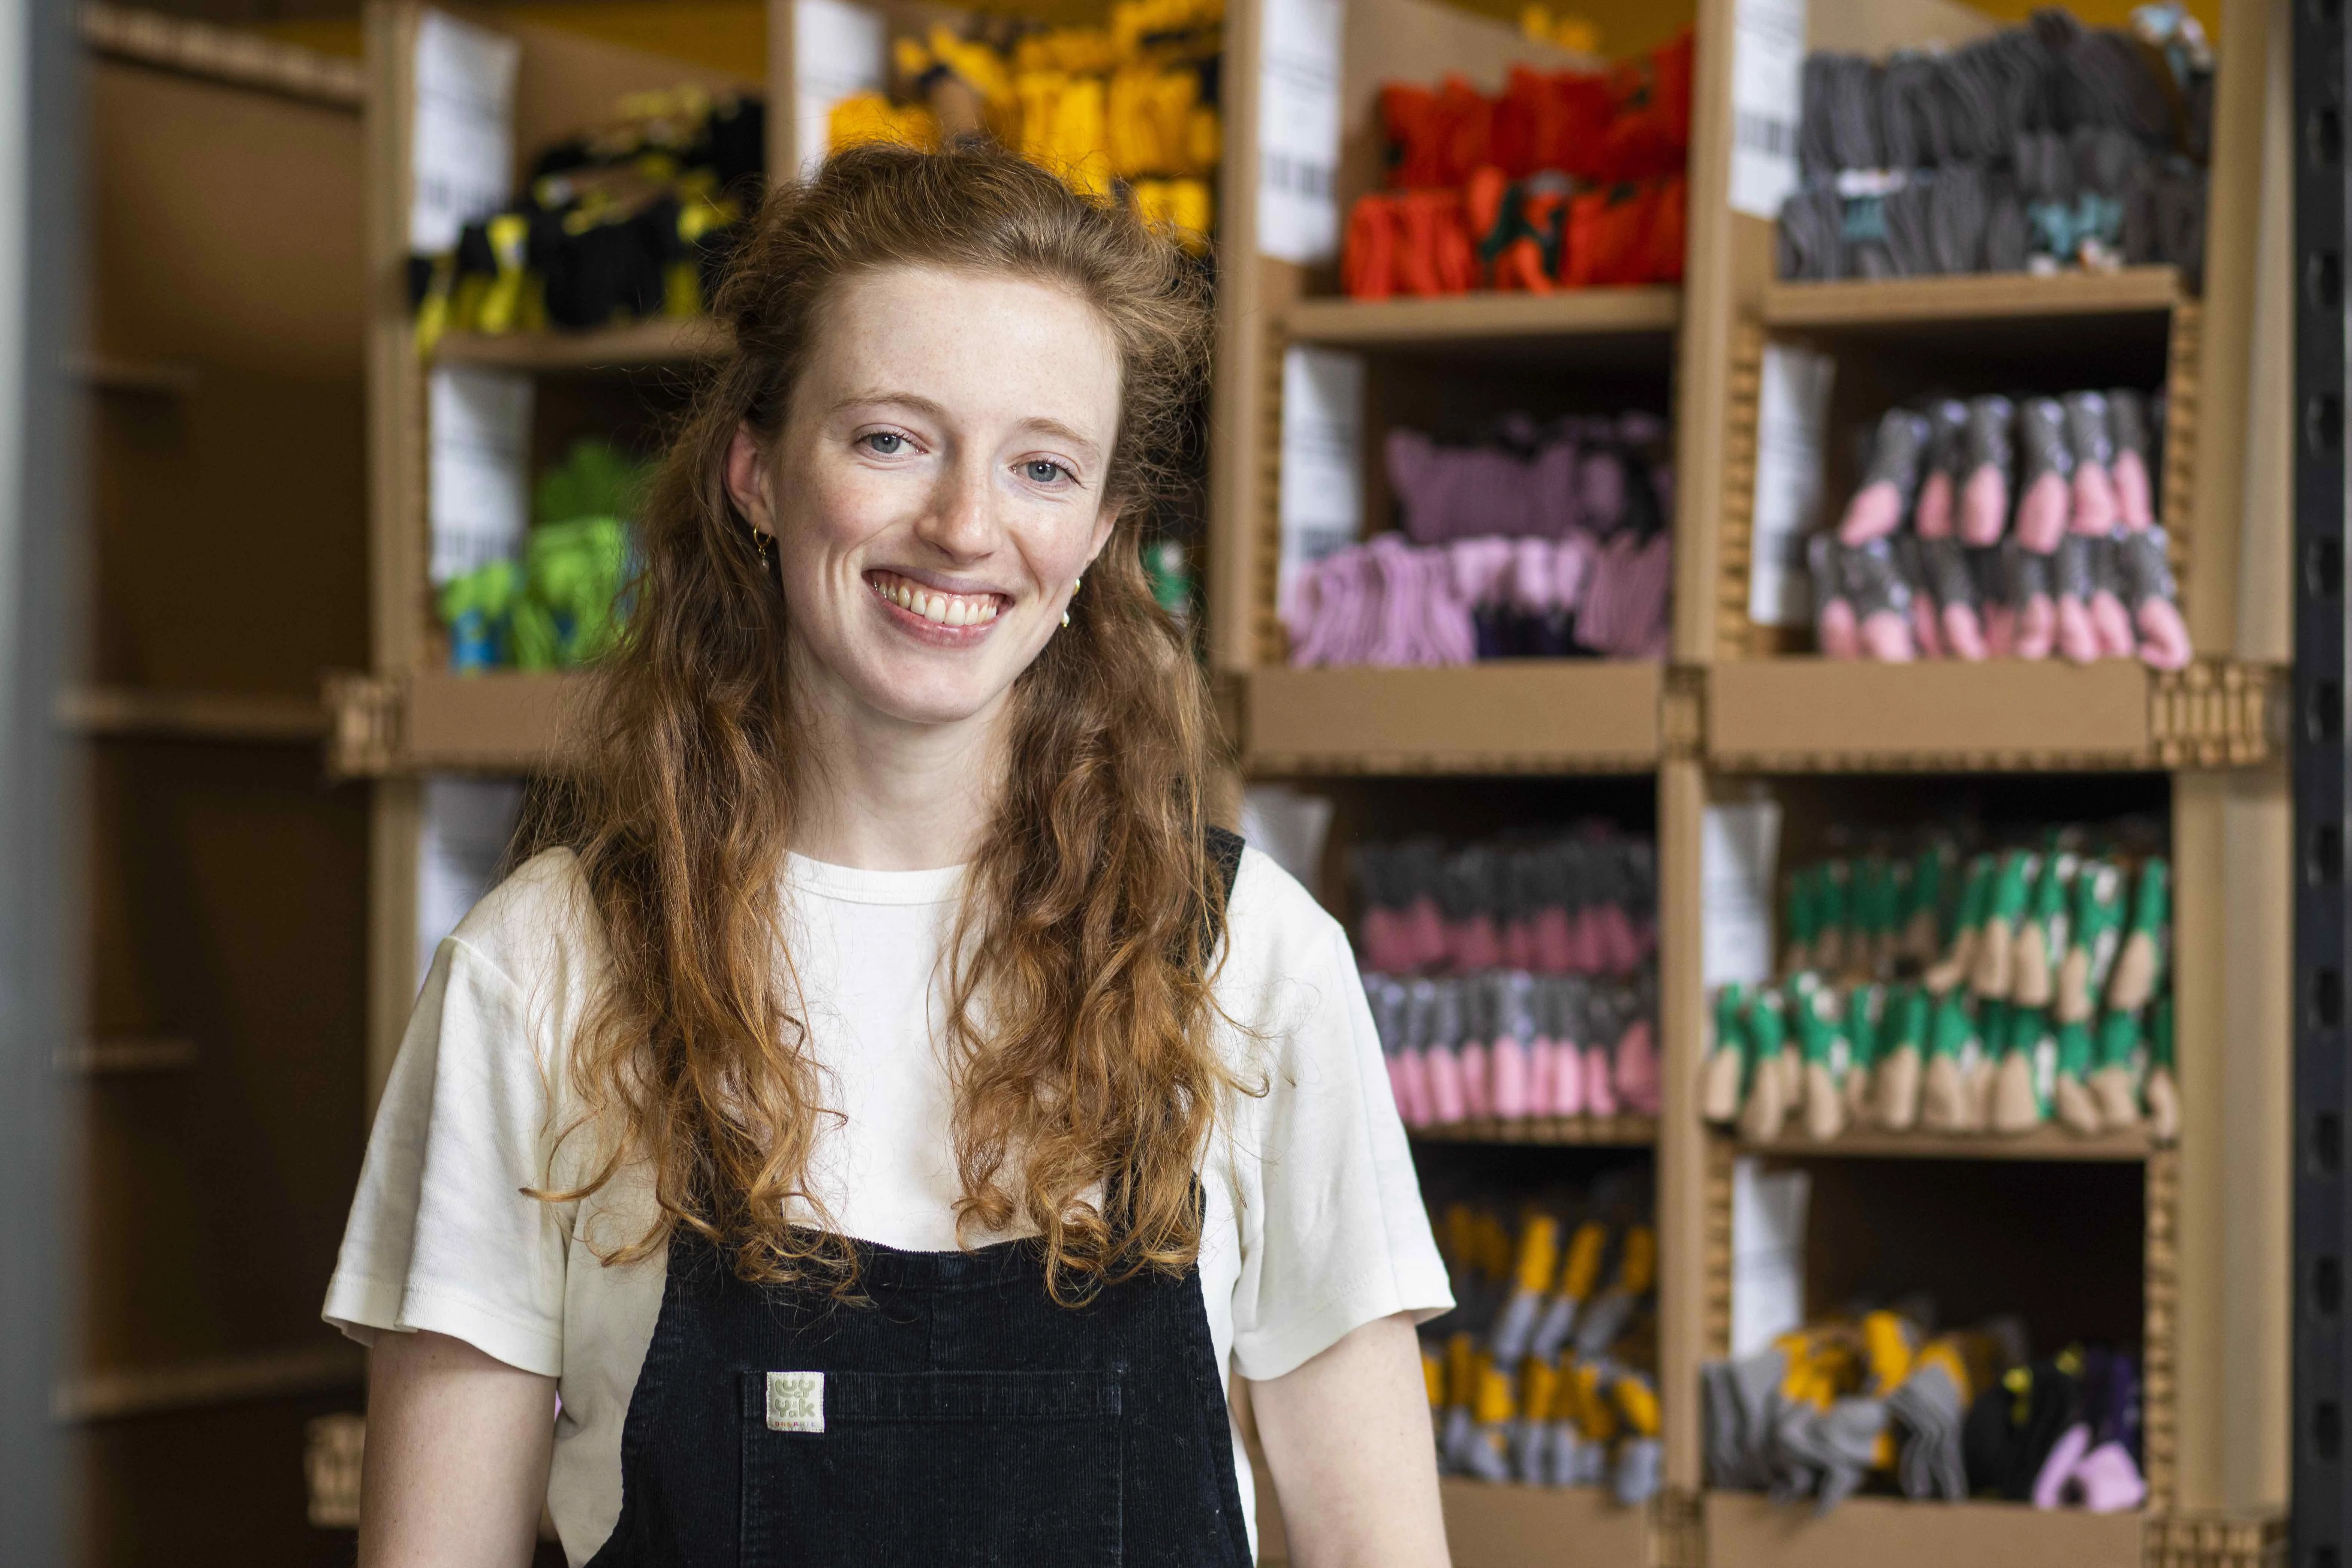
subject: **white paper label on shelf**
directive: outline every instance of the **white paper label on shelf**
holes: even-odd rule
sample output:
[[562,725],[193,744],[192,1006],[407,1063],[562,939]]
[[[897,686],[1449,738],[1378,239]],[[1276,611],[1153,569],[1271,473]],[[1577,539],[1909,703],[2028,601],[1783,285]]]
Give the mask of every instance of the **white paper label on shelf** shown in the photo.
[[417,982],[421,985],[437,947],[489,889],[518,822],[523,786],[518,780],[435,775],[425,781],[418,868],[417,925]]
[[1362,526],[1362,426],[1367,365],[1361,353],[1295,346],[1286,351],[1284,366],[1279,507],[1280,534],[1277,603],[1286,607],[1300,567],[1359,540]]
[[520,48],[517,40],[428,9],[420,16],[415,54],[415,107],[411,150],[410,249],[427,254],[454,249],[462,226],[500,209],[511,195],[513,177],[513,95]]
[[1265,0],[1261,22],[1258,118],[1259,157],[1256,246],[1263,255],[1302,265],[1328,261],[1338,254],[1340,227],[1335,184],[1341,137],[1340,79],[1344,0]]
[[1733,152],[1729,185],[1730,204],[1736,212],[1773,219],[1798,183],[1797,148],[1807,26],[1806,0],[1736,0],[1732,75]]
[[429,400],[429,464],[430,579],[437,586],[491,560],[518,553],[529,518],[529,468],[535,384],[528,374],[468,367],[438,367],[431,374]]
[[885,90],[887,79],[887,37],[882,13],[845,0],[793,0],[793,80],[797,145],[803,174],[813,174],[827,153],[829,120],[835,105],[854,95]]
[[1732,1191],[1732,1296],[1731,1355],[1737,1360],[1768,1348],[1775,1337],[1801,1327],[1805,1320],[1804,1287],[1805,1238],[1810,1195],[1810,1173],[1802,1169],[1764,1173],[1758,1160],[1746,1156],[1734,1162]]
[[1753,984],[1770,980],[1774,967],[1772,902],[1782,810],[1777,801],[1764,799],[1708,805],[1702,823],[1702,982],[1709,989],[1730,983]]
[[1240,835],[1246,843],[1266,854],[1304,886],[1320,899],[1321,869],[1335,804],[1329,797],[1307,793],[1286,784],[1255,784],[1244,789],[1240,818]]
[[1811,583],[1804,555],[1807,539],[1823,525],[1829,412],[1836,363],[1831,357],[1789,344],[1767,344],[1759,373],[1757,456],[1751,529],[1749,618],[1759,626],[1803,626],[1811,619]]

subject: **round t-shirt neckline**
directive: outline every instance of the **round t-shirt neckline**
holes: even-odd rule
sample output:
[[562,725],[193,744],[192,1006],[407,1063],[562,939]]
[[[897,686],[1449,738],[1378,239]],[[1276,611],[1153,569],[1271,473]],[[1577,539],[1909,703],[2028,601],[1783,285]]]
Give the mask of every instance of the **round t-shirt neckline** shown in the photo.
[[888,905],[922,905],[951,902],[959,896],[967,868],[962,865],[911,871],[885,871],[839,866],[809,858],[795,853],[787,853],[786,879],[795,890],[820,897],[866,904]]

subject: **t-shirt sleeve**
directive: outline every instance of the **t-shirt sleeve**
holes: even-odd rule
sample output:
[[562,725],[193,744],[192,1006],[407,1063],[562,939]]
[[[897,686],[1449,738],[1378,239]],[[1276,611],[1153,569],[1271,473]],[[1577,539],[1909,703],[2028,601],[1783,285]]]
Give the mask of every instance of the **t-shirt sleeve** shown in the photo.
[[463,938],[463,929],[438,948],[378,1110],[358,1188],[323,1310],[325,1319],[365,1344],[380,1331],[428,1331],[453,1336],[515,1367],[553,1377],[562,1373],[568,1205],[554,1205],[525,1194],[546,1181],[547,1091],[524,993],[509,974]]
[[1234,889],[1232,967],[1241,967],[1241,997],[1258,1036],[1254,1051],[1262,1095],[1242,1099],[1235,1119],[1237,1204],[1243,1258],[1234,1298],[1234,1359],[1241,1374],[1258,1381],[1286,1374],[1366,1322],[1408,1310],[1422,1321],[1454,1306],[1354,959],[1342,929],[1268,858],[1252,853]]

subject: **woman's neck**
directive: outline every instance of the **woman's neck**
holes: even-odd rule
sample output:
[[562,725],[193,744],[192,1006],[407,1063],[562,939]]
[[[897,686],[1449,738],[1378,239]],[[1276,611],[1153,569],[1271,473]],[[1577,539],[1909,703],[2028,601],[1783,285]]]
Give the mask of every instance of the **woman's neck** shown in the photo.
[[790,848],[804,857],[835,865],[880,871],[922,870],[965,864],[976,854],[992,812],[1003,766],[998,733],[1007,701],[956,723],[914,724],[876,711],[829,681],[802,683],[803,731],[813,762],[797,788]]

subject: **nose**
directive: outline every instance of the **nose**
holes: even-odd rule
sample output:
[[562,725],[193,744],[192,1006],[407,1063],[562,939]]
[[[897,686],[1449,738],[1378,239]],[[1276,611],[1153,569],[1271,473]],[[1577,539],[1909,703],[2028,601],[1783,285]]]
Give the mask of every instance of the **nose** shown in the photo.
[[917,536],[939,551],[946,560],[967,564],[989,555],[996,546],[999,525],[994,508],[996,498],[984,462],[964,459],[947,466],[916,529]]

